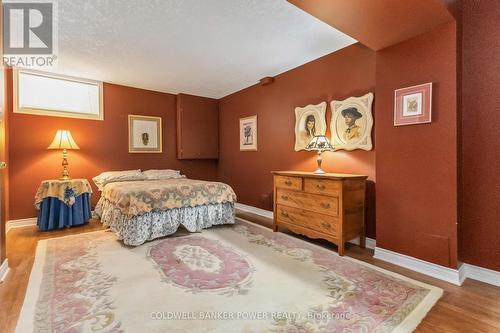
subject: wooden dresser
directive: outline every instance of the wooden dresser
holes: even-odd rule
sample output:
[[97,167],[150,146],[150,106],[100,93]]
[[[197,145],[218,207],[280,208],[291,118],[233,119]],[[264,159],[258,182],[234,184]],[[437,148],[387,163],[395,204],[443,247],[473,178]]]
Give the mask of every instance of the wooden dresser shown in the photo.
[[360,236],[360,246],[365,247],[365,191],[367,175],[334,174],[330,173],[322,175],[315,174],[311,172],[287,171],[274,171],[274,231],[278,231],[279,226],[285,226],[291,231],[308,237],[325,239],[337,245],[339,255],[344,255],[344,243]]

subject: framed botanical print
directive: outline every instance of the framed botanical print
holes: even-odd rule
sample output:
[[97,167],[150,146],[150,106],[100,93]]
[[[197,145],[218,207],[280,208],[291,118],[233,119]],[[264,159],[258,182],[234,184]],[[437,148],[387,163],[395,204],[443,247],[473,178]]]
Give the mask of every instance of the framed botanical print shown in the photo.
[[316,105],[308,105],[304,107],[299,107],[295,108],[295,116],[296,120],[295,125],[295,151],[305,150],[305,149],[315,135],[325,135],[327,127],[325,115],[326,113],[326,102],[321,103]]
[[257,151],[257,115],[247,117],[243,118],[240,118],[240,151]]
[[372,114],[373,92],[360,97],[351,97],[341,101],[332,100],[331,105],[332,116],[330,125],[331,139],[331,143],[334,149],[338,150],[342,149],[347,150],[363,149],[368,151],[372,149],[372,136],[373,118]]
[[162,153],[162,121],[161,117],[146,116],[138,115],[128,115],[129,139],[129,153]]
[[394,115],[394,126],[411,125],[415,124],[430,123],[432,115],[432,83],[423,84],[414,86],[395,90]]

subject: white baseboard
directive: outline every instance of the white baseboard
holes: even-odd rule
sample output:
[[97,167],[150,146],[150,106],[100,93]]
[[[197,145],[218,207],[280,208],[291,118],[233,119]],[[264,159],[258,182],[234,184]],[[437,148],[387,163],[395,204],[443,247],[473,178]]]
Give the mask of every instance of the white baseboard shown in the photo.
[[36,217],[34,218],[21,219],[15,220],[11,220],[6,223],[6,233],[9,232],[10,229],[17,228],[21,227],[32,226],[37,224],[37,219]]
[[[365,240],[365,244],[366,248],[373,249],[377,248],[376,247],[376,240],[368,237],[366,237]],[[360,240],[358,236],[357,238],[350,240],[349,243],[360,246],[359,245],[360,243]]]
[[376,247],[375,250],[374,258],[395,264],[426,275],[458,285],[462,285],[465,279],[471,279],[486,283],[500,287],[500,272],[473,265],[464,263],[457,269],[453,269],[428,262],[419,259],[381,248]]
[[4,281],[9,271],[8,260],[9,259],[5,259],[1,265],[0,266],[0,283]]
[[235,208],[243,211],[251,213],[268,218],[272,219],[273,217],[273,212],[252,206],[247,205],[240,203],[235,203]]
[[500,287],[500,272],[473,265],[464,263],[460,268],[463,269],[465,277]]
[[412,257],[388,250],[378,247],[375,248],[374,258],[388,262],[438,279],[443,280],[456,285],[461,285],[466,276],[463,271],[461,272],[457,269],[453,269],[425,261]]

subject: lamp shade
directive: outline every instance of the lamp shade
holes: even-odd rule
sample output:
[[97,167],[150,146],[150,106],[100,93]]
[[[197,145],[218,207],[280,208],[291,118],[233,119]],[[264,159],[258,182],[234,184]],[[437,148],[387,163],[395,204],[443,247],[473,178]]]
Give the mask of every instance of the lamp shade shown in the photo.
[[47,149],[80,149],[72,137],[72,136],[69,130],[58,130],[52,142]]
[[330,143],[327,137],[323,135],[317,135],[319,136],[314,136],[306,147],[306,150],[313,151],[324,151],[333,150],[333,148]]

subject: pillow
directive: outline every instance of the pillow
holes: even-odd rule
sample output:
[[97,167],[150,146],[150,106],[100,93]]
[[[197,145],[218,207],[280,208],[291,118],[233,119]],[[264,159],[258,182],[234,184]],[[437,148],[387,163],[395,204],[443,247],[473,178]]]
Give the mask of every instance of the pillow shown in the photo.
[[163,180],[167,179],[182,178],[186,176],[182,175],[181,175],[179,170],[165,169],[160,170],[156,170],[152,169],[154,170],[150,170],[144,171],[142,172],[144,176],[145,176],[147,180]]
[[112,171],[104,172],[97,176],[92,179],[100,191],[103,189],[106,184],[115,182],[128,181],[136,181],[145,180],[146,176],[142,173],[140,169],[135,170],[119,171]]

